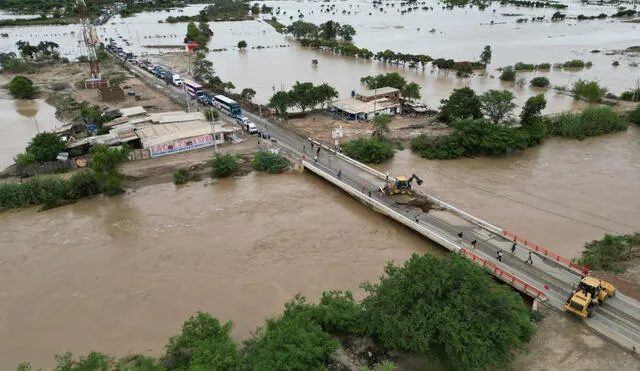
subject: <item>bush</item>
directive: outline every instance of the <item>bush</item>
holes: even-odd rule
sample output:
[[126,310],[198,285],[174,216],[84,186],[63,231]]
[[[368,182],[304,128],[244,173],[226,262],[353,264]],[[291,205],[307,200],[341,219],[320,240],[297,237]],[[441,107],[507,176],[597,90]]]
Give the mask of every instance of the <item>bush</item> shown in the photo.
[[520,62],[519,62],[515,64],[514,69],[517,71],[530,71],[534,70],[536,66],[533,64],[527,64]]
[[380,163],[394,156],[394,151],[392,143],[378,136],[375,136],[368,139],[361,138],[347,142],[343,146],[343,150],[346,155],[358,161],[365,163]]
[[174,184],[178,185],[186,183],[191,180],[192,177],[189,169],[187,168],[179,168],[175,170],[174,170],[172,176],[173,174],[173,180]]
[[56,355],[55,359],[57,363],[56,371],[86,371],[90,370],[97,371],[109,371],[111,368],[111,362],[108,356],[97,352],[91,352],[85,357],[79,357],[77,361],[73,359],[73,355],[70,351],[62,355]]
[[640,250],[640,234],[636,233],[621,236],[617,236],[606,234],[603,239],[589,242],[584,245],[585,249],[582,253],[581,257],[577,262],[582,265],[586,264],[592,269],[610,271],[616,273],[623,273],[625,269],[624,263],[629,260],[635,258]]
[[499,78],[503,81],[511,81],[511,82],[515,81],[516,77],[516,73],[515,69],[511,66],[506,66],[503,70]]
[[637,106],[635,110],[631,111],[628,115],[629,120],[633,123],[638,124],[640,124],[640,105],[638,106]]
[[89,169],[86,169],[73,174],[69,180],[69,199],[75,200],[84,197],[89,197],[101,193],[101,185],[97,178],[95,172]]
[[591,102],[596,102],[600,101],[602,97],[606,94],[607,90],[605,87],[600,87],[596,81],[587,81],[580,79],[573,84],[572,92],[575,96],[576,99],[583,98]]
[[585,67],[587,63],[579,59],[575,59],[563,63],[562,66],[565,68],[583,68]]
[[595,136],[627,129],[627,124],[622,117],[609,107],[588,107],[579,113],[566,113],[559,116],[554,121],[550,123],[550,134],[555,135],[579,139],[583,139],[590,136]]
[[319,325],[312,320],[312,313],[302,297],[297,296],[289,303],[285,304],[285,312],[282,317],[274,319],[268,319],[263,327],[256,330],[250,339],[243,341],[244,346],[242,350],[244,369],[249,370],[318,370],[326,368],[326,364],[330,357],[339,347],[339,342],[321,329]]
[[65,150],[66,146],[61,140],[60,136],[54,133],[43,132],[37,134],[29,143],[25,151],[32,154],[37,162],[55,161],[59,153]]
[[29,179],[21,183],[8,183],[0,184],[0,207],[9,208],[19,208],[46,203],[53,204],[68,199],[69,195],[69,187],[66,181],[62,178],[58,176],[37,176]]
[[538,76],[530,80],[530,82],[531,86],[543,88],[547,88],[551,86],[550,82],[548,78],[542,76]]
[[355,301],[350,291],[330,291],[328,292],[323,292],[320,302],[316,308],[314,317],[324,330],[332,334],[354,334],[356,335],[361,333],[361,324],[362,308],[359,303]]
[[253,163],[253,167],[257,170],[261,171],[265,171],[272,174],[279,173],[290,165],[288,161],[280,155],[269,152],[263,151],[258,151],[255,155]]
[[640,89],[637,89],[633,90],[623,92],[620,96],[620,99],[626,101],[640,101]]
[[16,76],[9,82],[9,91],[13,98],[18,99],[31,99],[35,98],[35,90],[33,86],[33,82],[25,76]]
[[228,154],[221,155],[217,154],[212,162],[212,176],[221,178],[222,177],[227,177],[234,173],[238,168],[238,164],[235,156]]
[[29,152],[24,152],[26,153],[21,153],[17,155],[15,160],[16,164],[23,166],[28,166],[33,164],[37,162],[34,154]]
[[28,63],[21,59],[17,58],[7,58],[9,59],[4,59],[0,65],[1,65],[4,71],[12,73],[32,73],[35,69],[28,64]]
[[453,254],[441,260],[432,256],[415,254],[402,266],[395,266],[390,262],[385,268],[385,273],[376,284],[364,283],[363,288],[370,294],[362,301],[364,330],[386,349],[416,353],[441,361],[444,369],[466,370],[473,369],[499,369],[508,368],[515,357],[515,352],[522,349],[536,331],[520,295],[504,285],[499,284],[488,274],[486,269]]
[[240,362],[237,346],[230,337],[233,322],[228,322],[222,325],[219,320],[206,313],[199,312],[184,322],[181,333],[169,339],[169,343],[166,347],[166,354],[163,364],[170,365],[167,369],[176,370],[232,370],[237,368]]

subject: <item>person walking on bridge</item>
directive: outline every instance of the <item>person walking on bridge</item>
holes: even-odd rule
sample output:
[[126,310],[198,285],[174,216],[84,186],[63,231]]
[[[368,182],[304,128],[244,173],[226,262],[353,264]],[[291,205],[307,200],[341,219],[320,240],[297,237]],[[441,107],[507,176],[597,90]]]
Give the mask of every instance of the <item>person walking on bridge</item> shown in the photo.
[[463,234],[462,230],[457,236],[458,236],[457,242],[460,243],[462,242]]
[[514,241],[511,247],[511,253],[512,255],[515,254],[516,246],[517,245],[516,241]]
[[497,260],[501,262],[502,262],[503,253],[502,250],[499,250],[497,253]]
[[532,257],[532,252],[529,252],[528,257],[528,258],[525,263],[532,265],[533,264]]
[[474,248],[476,247],[477,240],[475,238],[472,242],[471,240],[471,247]]
[[340,178],[342,173],[341,169],[339,169],[337,173],[337,177]]

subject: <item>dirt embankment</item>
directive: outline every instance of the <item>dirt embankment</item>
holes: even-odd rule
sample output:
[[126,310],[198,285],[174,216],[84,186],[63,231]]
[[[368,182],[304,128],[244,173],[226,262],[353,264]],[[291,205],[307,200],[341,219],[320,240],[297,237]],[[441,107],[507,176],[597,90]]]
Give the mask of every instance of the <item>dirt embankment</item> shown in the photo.
[[[124,101],[108,102],[100,101],[97,89],[84,89],[84,80],[90,77],[89,66],[84,63],[53,64],[37,68],[37,72],[24,75],[33,81],[38,90],[38,96],[57,109],[56,114],[60,120],[67,122],[80,122],[81,118],[75,102],[87,102],[92,105],[100,107],[104,112],[122,108],[137,106],[143,106],[148,112],[157,112],[177,110],[183,109],[167,97],[148,87],[142,82],[115,64],[108,62],[101,64],[101,73],[112,82],[112,86],[118,85],[126,92]],[[0,74],[0,86],[6,86],[16,74]],[[142,96],[140,100],[135,100],[134,96],[128,96],[127,91],[134,91]]]

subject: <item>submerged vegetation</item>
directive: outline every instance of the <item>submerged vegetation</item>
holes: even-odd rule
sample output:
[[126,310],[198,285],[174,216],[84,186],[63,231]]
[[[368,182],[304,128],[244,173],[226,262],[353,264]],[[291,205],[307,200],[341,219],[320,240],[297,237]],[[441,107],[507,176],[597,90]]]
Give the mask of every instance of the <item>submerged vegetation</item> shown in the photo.
[[343,148],[343,152],[348,156],[358,161],[365,163],[380,163],[394,156],[394,150],[393,143],[385,138],[378,136],[374,136],[370,138],[361,138],[344,143]]
[[276,174],[281,172],[290,166],[290,162],[280,155],[265,151],[257,151],[255,155],[253,162],[253,167],[257,170],[261,171],[265,171],[272,174]]
[[626,130],[628,125],[624,118],[607,106],[597,107],[590,106],[578,113],[566,113],[562,114],[548,124],[549,135],[554,135],[579,139],[583,139],[587,137],[600,135],[618,131]]
[[585,249],[577,262],[581,265],[586,265],[595,270],[603,270],[618,273],[624,273],[626,267],[626,263],[632,259],[640,257],[640,233],[617,236],[606,234],[603,239],[589,242],[584,245]]
[[[160,359],[138,355],[129,355],[118,360],[96,351],[75,359],[71,353],[56,356],[57,370],[148,371],[197,370],[318,370],[336,366],[336,358],[332,357],[341,346],[340,338],[364,336],[373,339],[377,357],[366,356],[353,359],[364,370],[392,370],[396,368],[390,361],[389,352],[403,352],[425,357],[446,369],[464,370],[493,368],[500,369],[509,368],[517,352],[523,350],[535,332],[535,313],[528,310],[518,293],[492,279],[487,270],[454,254],[441,259],[428,255],[415,254],[402,265],[387,264],[379,281],[374,283],[365,282],[362,286],[367,296],[359,302],[349,291],[325,291],[316,305],[307,302],[305,296],[297,295],[285,305],[282,315],[269,319],[239,346],[231,337],[232,322],[221,322],[210,314],[199,312],[186,320],[178,334],[170,338]],[[30,371],[31,365],[24,361],[18,369]]]
[[235,156],[229,154],[225,154],[221,155],[217,153],[211,164],[212,166],[212,176],[220,178],[227,177],[231,175],[238,169],[238,165],[237,160]]

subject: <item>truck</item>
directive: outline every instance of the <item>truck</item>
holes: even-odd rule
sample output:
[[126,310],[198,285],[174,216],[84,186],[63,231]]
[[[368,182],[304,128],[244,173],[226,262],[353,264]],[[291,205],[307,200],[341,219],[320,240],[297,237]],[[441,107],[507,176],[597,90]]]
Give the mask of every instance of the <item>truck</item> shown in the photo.
[[182,84],[182,80],[179,74],[173,74],[172,77],[172,81],[171,81],[174,86],[180,87]]
[[250,134],[254,134],[258,133],[258,130],[256,125],[248,118],[244,116],[240,117],[237,117],[236,120],[238,124],[242,126],[244,130],[245,130]]
[[160,77],[160,79],[164,70],[161,66],[157,65],[155,66],[154,67],[154,72],[153,72],[156,77]]

